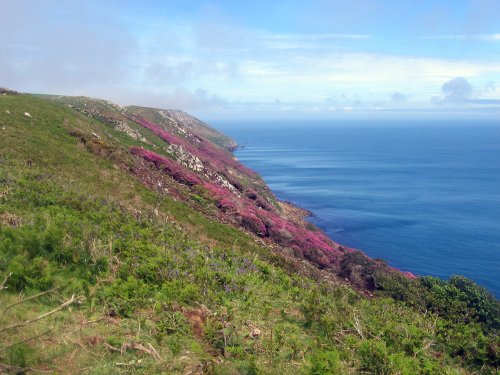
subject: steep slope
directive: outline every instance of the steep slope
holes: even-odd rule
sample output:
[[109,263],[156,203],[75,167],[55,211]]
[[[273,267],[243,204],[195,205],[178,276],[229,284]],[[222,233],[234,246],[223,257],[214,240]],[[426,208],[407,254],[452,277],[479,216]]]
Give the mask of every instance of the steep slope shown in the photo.
[[217,145],[228,150],[234,150],[237,146],[236,142],[220,132],[185,112],[178,110],[158,109],[133,106],[127,108],[132,112],[133,112],[154,122],[161,125],[166,130],[181,135],[185,135],[187,130],[200,138],[208,140]]
[[[341,247],[301,220],[290,220],[289,208],[283,210],[258,175],[239,164],[225,148],[192,132],[184,125],[179,135],[153,119],[150,109],[140,113],[91,98],[39,97],[7,94],[0,97],[0,370],[15,372],[27,367],[63,373],[314,373],[467,373],[474,370],[492,374],[499,365],[498,303],[480,287],[460,277],[444,282],[431,278],[412,279],[358,253]],[[366,299],[354,290],[359,287],[377,288],[381,298]],[[337,274],[351,279],[352,284],[338,281]]]
[[[111,128],[123,132],[141,145],[131,146],[130,151],[136,158],[133,172],[136,177],[150,188],[160,192],[172,194],[178,199],[190,202],[191,206],[211,217],[244,229],[261,238],[267,243],[277,245],[277,252],[290,253],[300,259],[306,259],[320,267],[349,280],[362,289],[375,290],[376,284],[373,274],[376,269],[381,269],[385,272],[393,272],[385,264],[370,259],[359,253],[353,256],[354,250],[345,248],[333,242],[311,224],[289,217],[290,210],[284,210],[267,186],[258,175],[239,163],[224,145],[235,143],[198,120],[178,111],[136,107],[123,108],[107,101],[89,98],[51,96],[51,100],[63,103],[93,118],[99,119]],[[173,185],[170,176],[177,184]],[[153,167],[148,169],[147,162]]]

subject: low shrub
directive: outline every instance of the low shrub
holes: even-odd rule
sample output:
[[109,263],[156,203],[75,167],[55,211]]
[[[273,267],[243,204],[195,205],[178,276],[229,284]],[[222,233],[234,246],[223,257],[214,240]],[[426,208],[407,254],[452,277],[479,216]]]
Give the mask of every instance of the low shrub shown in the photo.
[[107,306],[111,315],[118,315],[124,317],[132,316],[135,310],[140,307],[143,308],[152,304],[151,300],[153,289],[141,280],[139,280],[132,276],[129,276],[125,279],[116,279],[109,285],[100,290],[99,297],[103,304]]
[[339,374],[339,375],[343,373],[341,364],[339,354],[336,350],[316,350],[310,357],[310,366],[308,372],[311,375],[322,375]]

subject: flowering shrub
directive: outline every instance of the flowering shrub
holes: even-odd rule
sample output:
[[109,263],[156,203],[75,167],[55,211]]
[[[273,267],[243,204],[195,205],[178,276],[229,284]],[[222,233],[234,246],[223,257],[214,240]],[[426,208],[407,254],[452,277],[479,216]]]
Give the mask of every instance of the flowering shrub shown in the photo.
[[[263,238],[267,238],[280,245],[293,249],[296,255],[312,262],[321,268],[330,268],[342,273],[345,266],[345,256],[349,256],[349,250],[345,251],[329,239],[323,232],[313,230],[285,219],[253,189],[244,190],[243,196],[238,196],[225,187],[220,186],[215,182],[204,180],[193,172],[185,168],[173,160],[140,147],[131,147],[131,152],[154,164],[177,181],[191,187],[195,186],[199,193],[206,192],[213,198],[218,209],[227,216],[238,220],[243,228]],[[401,273],[408,279],[416,278],[412,273]],[[372,280],[361,275],[359,283]],[[364,255],[360,256],[361,261],[365,262],[370,259]],[[354,281],[355,277],[350,272],[348,277]]]
[[131,121],[133,121],[154,133],[167,143],[182,146],[189,152],[201,159],[206,163],[209,163],[216,171],[222,171],[229,165],[245,175],[253,177],[257,174],[250,169],[244,166],[236,160],[228,153],[223,150],[218,148],[206,140],[198,138],[199,142],[196,147],[182,138],[174,135],[164,130],[157,124],[138,115],[128,116]]
[[[233,194],[227,189],[213,183],[209,182],[204,182],[203,185],[204,188],[209,191],[212,196],[213,197],[219,202],[225,198],[232,199]],[[233,198],[236,199],[236,197]]]
[[176,162],[172,160],[140,147],[132,147],[130,150],[132,154],[140,156],[146,160],[155,164],[158,168],[163,170],[169,175],[177,181],[186,185],[190,186],[197,185],[201,184],[201,180],[193,173],[188,170]]
[[136,115],[128,118],[131,120],[151,131],[165,141],[171,144],[181,145],[186,148],[190,147],[187,142],[178,137],[177,137],[166,131],[156,124],[142,117]]
[[401,273],[403,274],[403,275],[409,279],[415,279],[417,278],[412,272],[406,271]]
[[247,208],[240,213],[242,220],[242,226],[247,229],[260,236],[264,237],[266,233],[266,228],[264,224],[260,218],[256,216],[252,209]]
[[204,181],[199,177],[172,160],[142,148],[132,147],[131,152],[144,158],[163,170],[176,180],[189,186],[197,185],[203,187],[215,200],[219,209],[226,214],[235,217],[240,218],[242,227],[262,237],[268,237],[278,244],[293,248],[301,255],[323,267],[330,267],[337,263],[340,252],[335,248],[335,244],[320,231],[313,231],[292,222],[283,219],[269,203],[253,189],[245,190],[240,181],[231,174],[227,167],[229,166],[248,176],[256,176],[254,172],[245,167],[227,153],[211,144],[210,142],[200,139],[196,147],[185,140],[166,131],[156,124],[135,114],[130,119],[154,133],[168,143],[183,146],[187,151],[203,160],[240,191],[244,193],[244,197],[238,197],[229,190],[211,181]]
[[256,200],[258,196],[254,189],[247,189],[245,192],[245,196],[250,199],[252,200]]
[[218,202],[217,207],[226,213],[229,212],[236,212],[237,210],[237,208],[233,199],[228,198],[224,198]]

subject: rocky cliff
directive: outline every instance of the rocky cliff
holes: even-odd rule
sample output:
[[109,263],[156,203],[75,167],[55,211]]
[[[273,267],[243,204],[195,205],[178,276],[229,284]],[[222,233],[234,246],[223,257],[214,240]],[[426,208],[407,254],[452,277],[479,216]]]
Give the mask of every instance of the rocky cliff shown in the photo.
[[[296,220],[294,212],[278,201],[262,179],[253,171],[241,164],[231,152],[237,145],[234,141],[206,124],[184,112],[175,110],[147,108],[135,106],[122,107],[108,101],[83,97],[49,96],[50,100],[58,102],[106,124],[109,128],[122,133],[134,144],[127,147],[131,157],[130,173],[150,189],[173,196],[208,216],[225,223],[229,223],[250,233],[277,252],[308,261],[316,267],[327,270],[341,279],[350,281],[355,287],[371,291],[376,288],[375,271],[397,272],[382,262],[370,259],[358,251],[339,245],[313,225],[303,220]],[[107,147],[103,137],[83,133],[74,135],[95,152]],[[404,273],[409,277],[414,277],[409,273]]]

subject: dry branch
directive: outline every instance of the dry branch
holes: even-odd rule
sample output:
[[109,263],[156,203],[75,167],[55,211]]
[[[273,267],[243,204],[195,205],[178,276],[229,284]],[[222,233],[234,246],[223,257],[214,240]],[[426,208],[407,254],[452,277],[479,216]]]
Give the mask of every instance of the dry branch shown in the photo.
[[[61,287],[56,287],[51,289],[34,295],[27,298],[24,298],[8,306],[3,310],[1,315],[0,317],[0,321],[2,320],[4,316],[7,311],[15,306],[29,301],[40,297],[47,294],[54,292],[60,288]],[[7,279],[7,277],[4,282],[4,284]]]
[[121,352],[119,353],[123,352],[118,348],[114,347],[111,345],[107,343],[104,343],[104,344],[106,347],[107,348],[111,351],[116,352]]
[[146,344],[150,347],[148,348],[142,344],[137,342],[133,342],[129,343],[125,343],[119,348],[114,347],[107,343],[103,343],[110,351],[117,352],[123,354],[124,351],[131,350],[136,350],[141,351],[150,355],[157,360],[162,360],[161,356],[159,354],[155,349],[150,343]]
[[355,314],[354,318],[355,322],[354,326],[357,332],[363,340],[365,337],[362,331],[360,322],[357,316]]
[[5,285],[8,280],[12,274],[12,272],[9,274],[8,274],[0,285],[0,290],[3,290],[5,287]]
[[45,318],[61,310],[77,301],[77,299],[74,294],[73,294],[71,298],[54,309],[35,318],[26,320],[26,321],[14,324],[11,325],[0,329],[0,333],[11,329],[22,327],[29,325],[35,322]]

